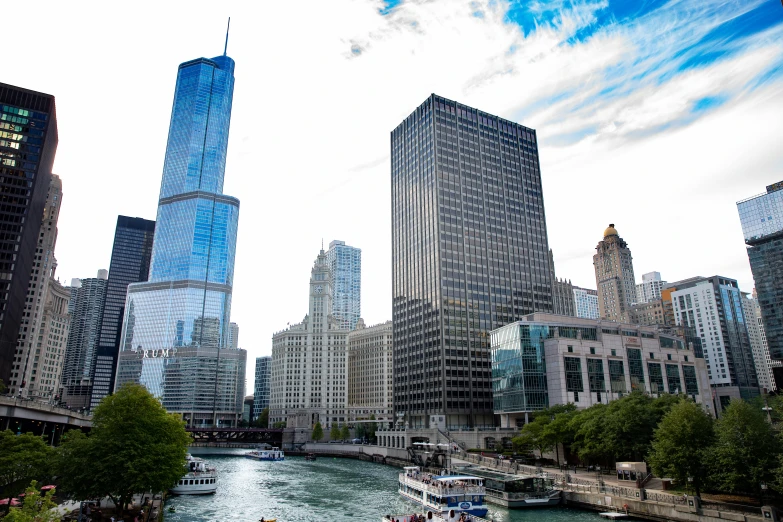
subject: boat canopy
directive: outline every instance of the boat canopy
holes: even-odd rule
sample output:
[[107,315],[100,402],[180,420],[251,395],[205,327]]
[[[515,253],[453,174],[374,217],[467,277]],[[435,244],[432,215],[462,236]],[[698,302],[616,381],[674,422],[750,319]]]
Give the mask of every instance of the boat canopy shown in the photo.
[[467,480],[471,480],[475,481],[482,480],[481,477],[462,475],[455,475],[453,476],[445,475],[443,476],[433,476],[432,478],[433,480],[444,481],[463,480],[463,481]]

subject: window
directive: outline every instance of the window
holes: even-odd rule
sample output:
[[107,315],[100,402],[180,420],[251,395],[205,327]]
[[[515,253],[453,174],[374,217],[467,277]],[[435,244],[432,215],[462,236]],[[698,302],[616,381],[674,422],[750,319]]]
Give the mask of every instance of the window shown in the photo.
[[601,359],[597,359],[587,358],[588,373],[588,377],[590,389],[591,392],[601,392],[605,390],[605,382],[603,368],[603,363]]
[[667,354],[667,360],[672,360],[672,358],[671,354]]
[[595,355],[596,352],[594,347],[590,347],[590,354]]
[[573,353],[573,346],[569,345],[567,347],[567,352],[569,353]]
[[616,353],[616,349],[611,349],[611,354],[612,356],[616,356],[617,355]]
[[664,388],[662,370],[660,364],[656,363],[648,363],[648,370],[650,381],[650,391],[653,393],[663,393],[665,392]]
[[566,381],[567,391],[574,392],[584,391],[581,367],[581,359],[576,357],[565,357],[564,361]]

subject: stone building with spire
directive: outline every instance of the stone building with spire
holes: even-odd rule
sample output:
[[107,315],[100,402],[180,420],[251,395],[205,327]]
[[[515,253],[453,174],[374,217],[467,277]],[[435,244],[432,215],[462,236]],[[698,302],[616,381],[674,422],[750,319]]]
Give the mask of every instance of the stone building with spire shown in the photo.
[[631,252],[627,244],[619,235],[612,223],[604,232],[603,240],[598,243],[593,260],[595,271],[599,305],[600,318],[613,321],[627,323],[632,322],[631,313],[631,307],[636,303],[636,286]]

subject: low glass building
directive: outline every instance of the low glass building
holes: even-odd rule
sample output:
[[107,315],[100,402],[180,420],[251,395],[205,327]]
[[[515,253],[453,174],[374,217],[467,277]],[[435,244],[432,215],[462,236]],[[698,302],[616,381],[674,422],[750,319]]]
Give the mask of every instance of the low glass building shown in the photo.
[[529,414],[558,404],[574,403],[580,408],[608,402],[636,390],[655,395],[667,393],[688,395],[714,415],[706,366],[703,359],[695,354],[692,344],[688,343],[671,328],[656,326],[642,326],[540,313],[536,313],[491,332],[492,383],[495,414],[500,415],[502,428],[520,426],[529,421]]

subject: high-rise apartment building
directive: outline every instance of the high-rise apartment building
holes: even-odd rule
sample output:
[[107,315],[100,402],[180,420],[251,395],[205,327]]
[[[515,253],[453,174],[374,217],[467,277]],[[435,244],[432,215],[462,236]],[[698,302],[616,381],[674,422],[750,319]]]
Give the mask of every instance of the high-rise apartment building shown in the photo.
[[66,406],[72,408],[90,408],[95,364],[108,282],[108,270],[100,269],[96,278],[73,279],[70,288],[71,293],[68,312],[71,320],[64,361],[61,383],[63,391],[60,398]]
[[332,314],[332,274],[325,251],[321,250],[312,267],[309,286],[309,310],[303,321],[273,335],[270,408],[269,423],[285,421],[288,427],[313,428],[319,421],[324,428],[343,424],[347,418],[347,337],[349,330],[343,328]]
[[392,220],[393,365],[395,413],[411,427],[429,426],[434,418],[448,426],[494,426],[489,343],[489,331],[535,311],[552,312],[552,284],[536,132],[521,125],[433,94],[391,132]]
[[641,304],[656,300],[661,298],[661,291],[667,282],[661,280],[661,274],[658,272],[651,272],[642,275],[642,283],[636,285],[636,304]]
[[[11,378],[8,384],[10,393],[33,399],[49,401],[57,395],[60,369],[53,369],[53,361],[57,361],[61,368],[64,353],[49,353],[46,344],[41,342],[41,335],[50,317],[45,314],[47,300],[54,298],[49,292],[49,286],[53,280],[57,264],[54,253],[57,236],[57,225],[62,198],[62,182],[57,175],[52,174],[38,238],[38,243],[30,276],[27,298],[25,302],[13,371],[20,376]],[[41,353],[42,348],[47,355]]]
[[141,383],[160,399],[167,410],[179,413],[192,426],[235,425],[241,420],[244,397],[244,374],[246,351],[228,350],[230,314],[239,207],[239,200],[222,193],[234,86],[234,61],[225,54],[211,59],[200,58],[179,64],[162,178],[149,278],[147,282],[131,284],[128,288],[115,388],[126,382]]
[[253,420],[259,417],[262,411],[270,405],[271,376],[272,360],[271,356],[256,357],[255,367],[254,398],[252,416]]
[[737,203],[741,223],[764,325],[771,358],[778,360],[783,359],[783,283],[783,208],[783,181],[765,187],[767,192],[744,200]]
[[239,345],[238,341],[239,337],[239,328],[237,323],[231,322],[229,325],[229,340],[228,344],[229,348],[234,349],[239,349]]
[[344,241],[335,240],[330,242],[326,255],[333,276],[332,301],[332,313],[341,328],[352,330],[356,327],[357,322],[361,316],[361,249],[346,245]]
[[640,303],[631,306],[630,316],[632,324],[645,325],[667,325],[667,317],[663,299],[659,299],[661,298]]
[[30,319],[26,306],[29,288],[41,281],[33,281],[37,253],[41,228],[58,140],[55,100],[53,96],[0,83],[0,193],[3,203],[0,207],[0,380],[18,387],[23,379],[22,354],[18,346],[19,341],[29,342],[30,326],[22,326],[23,319]]
[[93,378],[91,409],[95,408],[105,396],[109,395],[114,388],[115,374],[120,344],[120,338],[128,285],[139,282],[147,281],[149,272],[155,226],[155,221],[125,216],[118,216],[115,232],[109,271],[105,303]]
[[619,235],[612,223],[604,232],[603,240],[598,243],[593,260],[596,278],[600,318],[613,321],[631,323],[631,307],[636,301],[636,292],[634,272],[631,252],[627,244]]
[[553,255],[551,248],[549,252],[550,267],[552,278],[553,313],[559,315],[572,316],[576,316],[575,304],[574,287],[570,280],[560,279],[556,277]]
[[392,358],[393,348],[393,330],[391,321],[368,327],[365,326],[364,321],[360,318],[355,329],[348,334],[348,379],[348,417],[353,420],[368,420],[373,417],[379,421],[394,422],[393,409],[393,362]]
[[574,286],[573,289],[575,308],[575,316],[580,318],[597,319],[600,317],[599,310],[598,295],[596,290],[582,288]]
[[742,304],[747,326],[751,348],[759,386],[769,392],[775,391],[777,387],[773,375],[771,358],[768,347],[761,314],[761,309],[757,297],[751,296],[746,292],[742,292]]
[[669,284],[667,288],[675,289],[670,293],[674,317],[677,325],[693,328],[701,340],[704,357],[706,361],[711,385],[715,391],[716,411],[721,412],[733,398],[749,399],[759,394],[759,386],[739,288],[736,280],[719,276],[696,277]]

